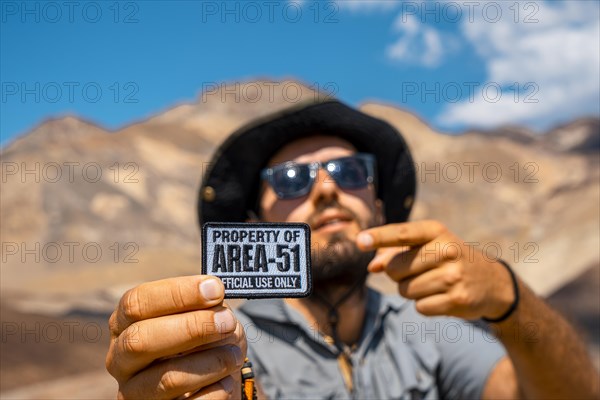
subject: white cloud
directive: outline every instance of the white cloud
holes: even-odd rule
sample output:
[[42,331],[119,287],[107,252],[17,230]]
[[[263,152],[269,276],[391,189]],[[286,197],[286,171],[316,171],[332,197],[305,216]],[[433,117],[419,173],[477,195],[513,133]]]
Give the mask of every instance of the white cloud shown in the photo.
[[394,23],[394,30],[402,35],[395,42],[386,48],[386,54],[389,59],[406,63],[421,65],[427,67],[434,67],[439,65],[445,53],[442,44],[441,35],[433,28],[422,23],[413,15],[399,14]]
[[[492,127],[502,124],[526,123],[538,129],[545,129],[554,124],[584,114],[597,114],[600,106],[600,32],[599,3],[582,1],[551,2],[536,3],[540,8],[520,9],[519,23],[515,23],[514,9],[509,9],[513,2],[502,3],[503,17],[496,23],[488,22],[478,13],[473,23],[464,18],[460,27],[464,36],[486,63],[488,83],[500,85],[505,89],[499,101],[494,103],[486,99],[479,91],[472,101],[465,101],[449,105],[438,118],[439,123],[450,126],[463,125]],[[528,84],[530,88],[515,102],[515,87],[522,88]],[[530,23],[521,22],[527,15],[539,21]],[[538,103],[523,102],[527,94]],[[540,90],[533,95],[535,85]]]

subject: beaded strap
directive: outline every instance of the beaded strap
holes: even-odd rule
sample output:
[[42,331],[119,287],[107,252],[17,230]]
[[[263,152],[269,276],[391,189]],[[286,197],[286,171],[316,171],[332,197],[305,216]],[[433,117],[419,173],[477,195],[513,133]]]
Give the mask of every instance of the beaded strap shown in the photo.
[[252,369],[252,364],[247,357],[241,369],[242,379],[242,400],[257,400],[257,392],[254,378],[256,378]]

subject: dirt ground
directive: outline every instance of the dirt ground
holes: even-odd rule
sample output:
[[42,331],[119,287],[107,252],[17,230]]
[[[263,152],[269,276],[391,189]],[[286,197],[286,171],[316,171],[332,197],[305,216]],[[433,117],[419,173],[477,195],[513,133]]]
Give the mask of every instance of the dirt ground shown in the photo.
[[42,381],[51,380],[66,376],[104,368],[104,359],[109,341],[109,336],[107,322],[108,316],[96,316],[92,317],[76,316],[61,318],[52,318],[44,316],[24,314],[11,310],[3,301],[1,308],[2,340],[0,346],[0,386],[2,391],[19,387]]
[[[2,340],[0,346],[0,385],[2,397],[11,390],[22,388],[41,382],[53,381],[71,376],[83,376],[87,373],[102,373],[104,369],[104,360],[109,341],[109,336],[107,324],[108,315],[74,315],[62,318],[58,318],[20,313],[11,309],[7,302],[3,301],[1,306]],[[597,368],[600,368],[600,267],[594,267],[547,299],[550,304],[570,321],[585,340]]]

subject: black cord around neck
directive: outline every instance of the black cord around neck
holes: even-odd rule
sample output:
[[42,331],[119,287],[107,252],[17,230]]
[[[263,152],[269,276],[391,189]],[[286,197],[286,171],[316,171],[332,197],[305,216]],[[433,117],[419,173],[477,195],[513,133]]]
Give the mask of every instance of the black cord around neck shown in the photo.
[[334,344],[341,353],[345,353],[343,344],[339,338],[337,329],[339,321],[339,316],[338,307],[350,298],[350,297],[359,286],[364,283],[364,276],[362,276],[351,286],[346,291],[341,297],[332,304],[326,298],[315,291],[313,293],[313,297],[325,306],[328,310],[328,322],[330,325]]

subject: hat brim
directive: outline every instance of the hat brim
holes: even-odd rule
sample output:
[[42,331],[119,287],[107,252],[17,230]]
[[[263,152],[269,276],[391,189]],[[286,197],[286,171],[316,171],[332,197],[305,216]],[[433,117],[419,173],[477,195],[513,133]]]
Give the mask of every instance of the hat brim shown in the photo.
[[215,152],[201,184],[198,201],[198,214],[200,225],[206,222],[245,222],[249,216],[248,211],[254,209],[260,185],[260,172],[279,149],[292,141],[315,134],[339,137],[348,141],[359,151],[374,154],[377,160],[378,178],[378,197],[383,201],[387,223],[407,221],[416,193],[416,180],[415,167],[408,146],[398,131],[385,121],[372,117],[335,100],[322,100],[316,103],[301,104],[255,121],[235,131]]

